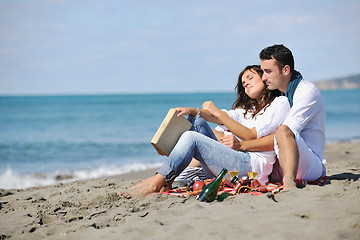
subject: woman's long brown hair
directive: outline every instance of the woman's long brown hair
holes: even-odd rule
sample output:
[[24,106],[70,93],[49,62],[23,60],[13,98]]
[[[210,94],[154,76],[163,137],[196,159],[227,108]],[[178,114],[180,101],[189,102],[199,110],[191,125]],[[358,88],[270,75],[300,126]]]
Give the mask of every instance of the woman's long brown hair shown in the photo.
[[263,72],[259,65],[249,65],[240,73],[238,78],[238,82],[235,88],[238,97],[232,106],[233,109],[240,108],[245,109],[244,118],[247,113],[252,113],[252,119],[263,109],[265,110],[276,97],[281,95],[281,92],[278,90],[269,90],[267,86],[263,89],[258,99],[252,99],[245,93],[245,89],[242,84],[242,78],[245,72],[248,70],[259,75],[260,78],[262,78]]

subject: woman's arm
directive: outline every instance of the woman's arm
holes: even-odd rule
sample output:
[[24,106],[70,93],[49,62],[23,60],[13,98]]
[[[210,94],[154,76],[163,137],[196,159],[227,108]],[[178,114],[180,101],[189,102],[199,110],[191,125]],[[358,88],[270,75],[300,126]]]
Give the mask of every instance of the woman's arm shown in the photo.
[[216,118],[217,118],[219,122],[227,127],[232,133],[238,137],[243,140],[252,140],[257,139],[257,132],[255,128],[250,129],[244,126],[233,119],[225,112],[224,112],[217,108],[213,102],[209,101],[205,102],[202,107],[206,110]]
[[270,151],[274,150],[274,140],[275,132],[274,134],[268,135],[259,139],[252,140],[246,141],[240,141],[237,139],[232,135],[228,135],[221,138],[220,141],[225,145],[235,150],[240,151],[249,151],[253,152],[266,151]]
[[218,124],[222,124],[223,123],[219,122],[218,118],[214,117],[210,112],[204,109],[195,108],[183,107],[176,107],[178,108],[174,108],[180,113],[177,116],[179,117],[183,115],[189,115],[194,116],[198,114],[206,120],[206,121],[211,122]]

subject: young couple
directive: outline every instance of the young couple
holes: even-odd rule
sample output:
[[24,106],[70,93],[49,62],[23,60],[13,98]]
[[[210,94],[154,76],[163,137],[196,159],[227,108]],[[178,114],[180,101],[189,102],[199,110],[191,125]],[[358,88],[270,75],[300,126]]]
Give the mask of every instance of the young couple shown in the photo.
[[[175,147],[166,161],[153,177],[144,180],[132,187],[130,195],[138,197],[146,196],[148,193],[157,192],[169,189],[175,178],[189,165],[193,158],[199,161],[205,173],[207,178],[212,178],[219,174],[222,168],[232,169],[239,168],[239,177],[246,176],[248,171],[257,171],[259,181],[263,184],[268,181],[268,176],[272,171],[277,156],[279,160],[284,190],[288,190],[296,187],[295,179],[314,180],[325,175],[325,161],[324,157],[325,137],[325,110],[324,101],[318,89],[310,82],[303,80],[301,74],[294,69],[294,60],[291,51],[283,45],[275,45],[263,49],[260,54],[260,60],[261,66],[248,66],[240,73],[237,86],[238,97],[230,111],[220,110],[210,101],[203,103],[202,109],[190,108],[177,108],[179,115],[189,115],[189,119],[193,124],[193,128],[182,135]],[[209,126],[206,121],[213,122],[223,126],[224,132],[215,134]],[[232,134],[225,134],[228,130]]]

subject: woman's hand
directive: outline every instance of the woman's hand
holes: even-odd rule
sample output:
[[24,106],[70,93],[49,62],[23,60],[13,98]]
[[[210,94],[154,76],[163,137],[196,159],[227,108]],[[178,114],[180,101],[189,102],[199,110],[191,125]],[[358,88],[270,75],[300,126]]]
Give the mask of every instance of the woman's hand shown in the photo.
[[231,134],[232,135],[227,135],[221,138],[220,137],[220,142],[224,144],[224,145],[229,147],[237,151],[245,151],[241,143],[235,136]]
[[174,109],[179,112],[177,116],[178,117],[185,115],[195,115],[197,114],[197,110],[196,108],[182,107],[178,107]]
[[207,101],[203,103],[202,107],[205,111],[206,110],[212,114],[213,116],[218,118],[222,112],[219,108],[217,108],[215,104],[211,101]]

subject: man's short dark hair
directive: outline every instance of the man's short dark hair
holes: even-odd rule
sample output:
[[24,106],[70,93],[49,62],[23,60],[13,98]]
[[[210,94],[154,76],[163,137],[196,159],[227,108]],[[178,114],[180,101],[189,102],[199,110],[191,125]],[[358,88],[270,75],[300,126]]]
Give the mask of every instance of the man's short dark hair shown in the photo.
[[292,72],[294,71],[294,59],[292,53],[288,48],[281,44],[277,45],[275,45],[265,48],[261,51],[259,55],[261,60],[269,60],[273,58],[278,62],[279,69],[281,72],[281,70],[284,66],[289,65],[291,73]]

